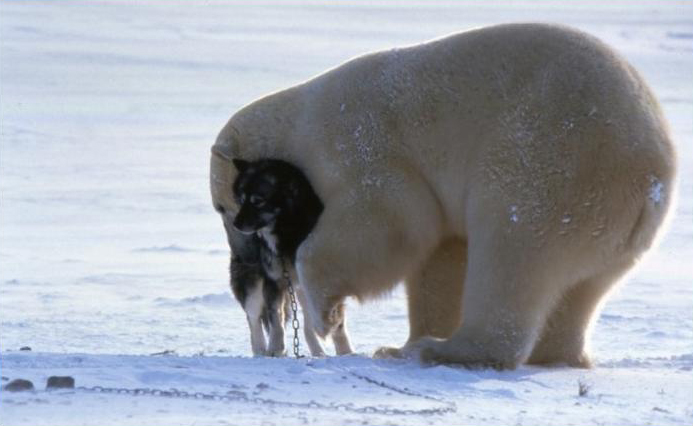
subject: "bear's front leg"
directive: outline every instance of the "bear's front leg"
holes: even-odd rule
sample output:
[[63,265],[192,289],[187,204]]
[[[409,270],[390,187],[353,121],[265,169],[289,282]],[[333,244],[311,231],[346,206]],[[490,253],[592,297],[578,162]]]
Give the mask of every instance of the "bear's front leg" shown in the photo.
[[325,350],[320,340],[316,334],[312,319],[308,310],[308,305],[303,288],[300,285],[296,287],[296,296],[303,311],[303,333],[306,343],[309,348],[310,352],[313,357],[325,357]]
[[[316,227],[298,250],[296,264],[299,279],[316,333],[322,337],[334,332],[343,320],[341,304],[346,296],[354,296],[361,301],[391,290],[396,284],[418,267],[438,243],[439,237],[436,226],[425,226],[411,221],[427,221],[429,210],[424,202],[419,203],[420,210],[413,214],[402,205],[400,200],[392,200],[386,195],[379,197],[349,197],[348,201],[329,200]],[[426,199],[424,194],[419,199]]]
[[480,368],[513,369],[527,360],[548,316],[569,283],[570,271],[560,267],[561,252],[547,247],[533,247],[528,243],[529,233],[518,232],[509,239],[503,231],[487,226],[474,230],[468,241],[468,258],[461,311],[463,318],[461,325],[452,335],[445,339],[426,337],[408,344],[402,349],[405,356],[417,358],[426,363],[458,364],[470,368]]
[[[425,336],[440,338],[450,337],[459,327],[461,323],[461,314],[462,298],[467,259],[467,246],[465,240],[458,238],[449,238],[441,243],[419,269],[405,279],[407,294],[410,331],[407,343],[415,342]],[[380,347],[374,354],[374,358],[403,358],[402,348],[387,347]]]
[[[304,317],[306,326],[310,326],[316,335],[323,339],[332,333],[340,325],[340,319],[338,313],[339,307],[343,302],[345,296],[338,296],[333,293],[343,294],[346,290],[345,285],[328,271],[309,262],[305,262],[303,266],[297,268],[302,290],[302,306],[306,313]],[[323,350],[318,350],[318,354]]]
[[466,241],[458,238],[450,238],[441,243],[417,272],[406,278],[406,282],[410,330],[408,342],[413,342],[424,336],[430,336],[440,338],[450,337],[459,327],[461,323],[461,310],[467,259],[467,250]]

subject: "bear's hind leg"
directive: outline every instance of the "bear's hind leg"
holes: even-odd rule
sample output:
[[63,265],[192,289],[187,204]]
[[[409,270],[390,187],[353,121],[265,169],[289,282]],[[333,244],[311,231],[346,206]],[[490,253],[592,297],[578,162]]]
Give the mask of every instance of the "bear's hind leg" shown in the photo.
[[561,275],[555,270],[546,266],[546,252],[526,246],[520,238],[514,242],[503,238],[492,238],[487,233],[475,244],[470,238],[469,249],[469,261],[464,286],[464,296],[462,300],[462,326],[447,340],[425,338],[407,345],[404,349],[406,355],[420,358],[424,362],[460,364],[470,368],[489,367],[500,369],[513,369],[527,359],[549,313],[567,285],[558,281]]
[[580,282],[567,291],[548,319],[527,363],[544,365],[563,364],[580,368],[591,368],[591,362],[587,348],[590,334],[591,324],[596,317],[600,307],[600,303],[608,292],[631,265],[627,264],[615,267],[606,272]]

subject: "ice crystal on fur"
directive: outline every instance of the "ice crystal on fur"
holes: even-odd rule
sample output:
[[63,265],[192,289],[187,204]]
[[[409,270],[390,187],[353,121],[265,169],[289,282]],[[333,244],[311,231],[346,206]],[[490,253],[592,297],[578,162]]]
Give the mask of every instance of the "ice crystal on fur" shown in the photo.
[[655,204],[659,204],[662,200],[664,187],[663,183],[659,181],[656,177],[650,175],[651,186],[649,192],[649,199],[653,201]]

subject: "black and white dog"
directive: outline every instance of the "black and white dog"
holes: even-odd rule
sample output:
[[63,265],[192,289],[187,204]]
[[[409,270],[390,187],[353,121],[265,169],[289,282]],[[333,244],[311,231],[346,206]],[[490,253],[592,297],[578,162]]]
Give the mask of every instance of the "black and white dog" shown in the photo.
[[[288,288],[283,276],[283,264],[287,267],[295,287],[298,300],[303,306],[303,294],[297,281],[294,267],[297,249],[314,227],[323,209],[323,205],[304,174],[296,167],[284,161],[268,159],[251,162],[236,159],[232,161],[239,172],[233,185],[233,194],[239,208],[231,226],[225,225],[232,252],[231,265],[231,286],[234,294],[245,310],[250,329],[253,355],[285,356],[284,330],[289,314]],[[339,310],[342,321],[332,334],[337,355],[347,354],[352,352],[346,329],[344,305]],[[324,356],[325,352],[304,310],[304,336],[313,356]],[[268,335],[268,345],[263,332],[263,325]]]

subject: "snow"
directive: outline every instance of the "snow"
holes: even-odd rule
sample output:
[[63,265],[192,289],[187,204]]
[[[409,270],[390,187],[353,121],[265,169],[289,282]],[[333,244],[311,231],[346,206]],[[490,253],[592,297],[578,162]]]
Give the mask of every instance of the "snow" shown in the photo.
[[510,220],[515,223],[517,223],[519,220],[518,213],[517,215],[518,209],[516,205],[511,205],[509,209],[510,215]]
[[[203,2],[24,2],[0,0],[0,371],[4,383],[17,377],[32,380],[38,391],[20,393],[0,392],[0,421],[3,425],[78,424],[474,424],[550,424],[679,425],[693,422],[693,265],[693,180],[690,171],[693,164],[693,10],[688,2],[511,2],[484,4],[477,2]],[[359,54],[414,43],[472,27],[510,21],[546,21],[570,24],[595,34],[624,54],[650,83],[661,102],[679,150],[680,185],[677,211],[661,244],[608,300],[595,326],[592,349],[597,366],[592,370],[522,367],[512,372],[478,371],[368,358],[378,346],[401,346],[408,334],[405,295],[400,289],[386,299],[348,307],[349,328],[357,356],[322,359],[252,358],[246,317],[228,289],[228,252],[221,222],[211,205],[208,184],[209,148],[228,117],[241,106],[265,94],[297,83]],[[221,400],[44,390],[48,376],[72,375],[79,386],[170,389],[227,396]],[[649,196],[655,204],[665,189],[654,180]],[[580,382],[588,393],[579,397]]]
[[654,176],[650,176],[650,180],[651,184],[650,190],[648,196],[654,204],[659,204],[662,199],[662,193],[664,189],[664,185]]

